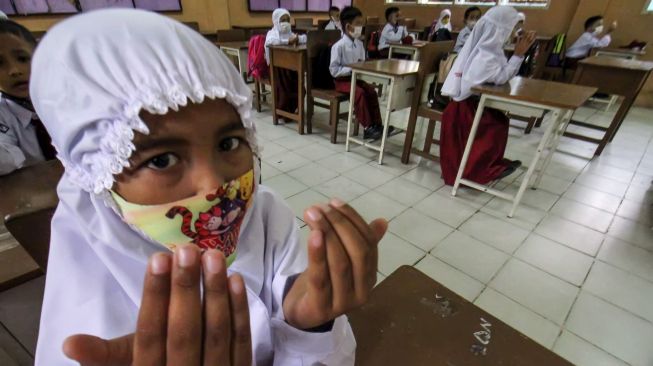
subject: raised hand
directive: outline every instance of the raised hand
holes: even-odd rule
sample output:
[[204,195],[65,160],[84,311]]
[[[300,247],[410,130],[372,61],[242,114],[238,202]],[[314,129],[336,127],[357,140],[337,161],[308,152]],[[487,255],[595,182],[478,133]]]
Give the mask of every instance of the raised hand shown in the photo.
[[522,57],[526,54],[534,42],[536,38],[536,31],[529,31],[523,36],[519,38],[515,46],[514,55]]
[[326,323],[365,303],[376,281],[378,258],[378,244],[387,230],[387,221],[383,219],[376,219],[368,225],[353,208],[337,199],[333,199],[328,205],[315,205],[305,211],[304,218],[311,230],[308,246],[308,267],[296,280],[284,299],[283,308],[286,321],[297,329],[310,329]]
[[[118,338],[107,340],[88,335],[75,335],[68,338],[63,347],[65,355],[84,366],[125,365],[227,365],[250,366],[252,361],[248,305],[244,281],[238,274],[227,278],[225,258],[221,252],[211,249],[202,255],[196,246],[188,245],[178,249],[173,256],[167,253],[156,253],[150,260],[145,278],[142,300],[135,333]],[[200,294],[200,272],[203,272],[204,301],[202,302]]]

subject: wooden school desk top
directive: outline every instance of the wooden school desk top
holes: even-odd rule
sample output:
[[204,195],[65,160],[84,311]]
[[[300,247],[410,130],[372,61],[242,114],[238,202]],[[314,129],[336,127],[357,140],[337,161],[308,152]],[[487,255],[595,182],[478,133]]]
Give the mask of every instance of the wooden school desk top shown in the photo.
[[531,366],[566,366],[572,364],[484,311],[412,267],[404,265],[380,283],[373,291],[367,304],[348,315],[357,342],[356,365],[395,365],[474,366],[478,365]]
[[59,160],[53,160],[41,163],[20,169],[4,176],[0,176],[0,191],[2,194],[0,201],[0,217],[3,222],[6,215],[16,212],[23,209],[37,207],[50,207],[58,204],[58,198],[56,192],[56,186],[63,173],[64,169]]
[[637,56],[642,56],[646,55],[646,51],[644,50],[637,50],[626,48],[615,48],[608,47],[604,48],[595,48],[591,51],[595,52],[606,51],[604,52],[616,53],[627,54]]
[[388,44],[391,46],[397,47],[416,48],[421,48],[425,46],[425,45],[429,43],[426,41],[416,40],[411,44],[404,44],[400,42],[389,42]]
[[653,70],[653,62],[642,61],[636,60],[631,60],[614,57],[593,56],[580,61],[579,60],[579,65],[599,66],[599,67],[614,68],[631,70],[642,71],[649,71]]
[[269,47],[271,48],[278,49],[293,52],[306,52],[307,49],[305,44],[301,44],[303,45],[274,45]]
[[348,66],[354,70],[370,72],[384,75],[393,76],[405,76],[413,74],[417,74],[419,66],[419,62],[417,61],[390,59],[383,59],[379,60],[372,60],[359,63],[355,63]]
[[579,107],[589,99],[597,90],[597,88],[542,80],[519,77],[515,77],[509,83],[502,85],[491,85],[487,84],[475,86],[471,90],[476,93],[487,94],[528,102],[536,103],[558,108],[571,109],[575,109]]
[[220,47],[235,49],[248,49],[248,41],[232,41],[230,42],[216,42],[216,44]]

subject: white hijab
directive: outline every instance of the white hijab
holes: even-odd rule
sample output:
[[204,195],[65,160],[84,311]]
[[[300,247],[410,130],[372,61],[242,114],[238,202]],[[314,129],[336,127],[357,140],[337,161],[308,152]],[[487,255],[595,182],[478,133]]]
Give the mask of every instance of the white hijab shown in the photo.
[[272,30],[276,31],[279,38],[286,37],[286,38],[290,37],[290,33],[286,34],[282,33],[281,30],[280,24],[281,22],[281,18],[285,15],[291,16],[290,15],[289,11],[283,8],[279,8],[274,10],[272,14],[273,28]]
[[[135,323],[136,312],[141,298],[143,279],[148,258],[154,253],[165,249],[131,229],[114,211],[108,190],[113,186],[115,176],[129,165],[128,160],[134,149],[132,141],[135,131],[148,134],[148,129],[138,114],[142,110],[161,115],[191,102],[200,103],[206,98],[223,98],[236,108],[247,131],[252,150],[258,154],[253,121],[250,116],[251,92],[230,62],[216,47],[189,27],[156,13],[130,9],[113,9],[95,11],[72,17],[54,26],[42,40],[34,55],[30,91],[35,108],[49,132],[66,170],[57,189],[60,201],[52,223],[51,242],[37,363],[48,364],[61,357],[61,340],[79,331],[106,336],[118,336]],[[245,217],[241,232],[245,232],[249,216]]]
[[8,19],[7,15],[4,12],[0,11],[0,20],[4,20]]
[[[452,30],[451,21],[451,17],[452,13],[449,9],[446,9],[442,10],[439,17],[434,29],[431,31],[434,32],[442,28],[446,28],[450,31]],[[442,23],[443,19],[447,16],[449,16],[450,20],[446,25]]]
[[462,101],[472,95],[471,87],[487,82],[489,78],[496,74],[495,70],[505,67],[508,62],[502,48],[518,21],[517,11],[509,6],[495,6],[482,16],[474,28],[464,46],[460,52],[442,88],[442,94],[452,97],[456,101]]

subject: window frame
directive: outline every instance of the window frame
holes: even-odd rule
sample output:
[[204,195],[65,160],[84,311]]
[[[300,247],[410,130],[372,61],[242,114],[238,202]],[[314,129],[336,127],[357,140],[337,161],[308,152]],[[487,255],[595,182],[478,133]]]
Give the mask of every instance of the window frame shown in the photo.
[[514,0],[495,0],[491,2],[486,2],[470,0],[396,0],[385,0],[385,4],[402,5],[413,5],[436,6],[446,5],[451,6],[469,6],[490,7],[498,5],[507,5],[522,9],[548,9],[552,0],[547,0],[545,4],[535,4],[509,3]]
[[642,14],[647,14],[645,15],[653,14],[653,0],[647,0],[642,11]]

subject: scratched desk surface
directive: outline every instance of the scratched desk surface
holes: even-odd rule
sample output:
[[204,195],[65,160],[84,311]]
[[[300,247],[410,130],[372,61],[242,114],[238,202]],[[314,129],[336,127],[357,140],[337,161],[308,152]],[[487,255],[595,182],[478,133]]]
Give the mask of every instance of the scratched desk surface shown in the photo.
[[547,366],[572,365],[567,361],[484,311],[412,267],[404,266],[389,276],[373,290],[369,303],[348,315],[357,341],[356,365],[435,365],[458,366],[493,365]]

